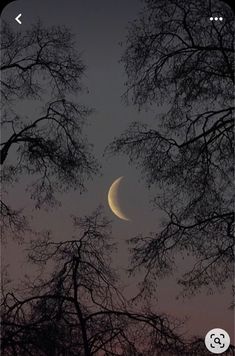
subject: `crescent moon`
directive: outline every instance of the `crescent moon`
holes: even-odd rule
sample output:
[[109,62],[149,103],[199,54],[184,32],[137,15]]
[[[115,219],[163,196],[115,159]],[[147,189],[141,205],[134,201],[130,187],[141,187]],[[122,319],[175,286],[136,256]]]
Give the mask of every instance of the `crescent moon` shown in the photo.
[[119,218],[123,220],[129,221],[131,220],[127,217],[125,215],[122,211],[119,204],[118,197],[118,192],[119,186],[121,182],[124,177],[122,177],[124,176],[120,177],[114,181],[109,189],[108,196],[108,203],[110,208],[115,215]]

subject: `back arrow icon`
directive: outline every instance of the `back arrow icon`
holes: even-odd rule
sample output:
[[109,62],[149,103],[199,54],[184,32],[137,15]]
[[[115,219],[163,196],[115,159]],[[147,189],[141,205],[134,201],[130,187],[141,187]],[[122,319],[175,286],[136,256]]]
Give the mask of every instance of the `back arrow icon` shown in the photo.
[[22,23],[19,19],[22,15],[20,12],[20,15],[19,13],[15,19],[19,24],[23,24]]

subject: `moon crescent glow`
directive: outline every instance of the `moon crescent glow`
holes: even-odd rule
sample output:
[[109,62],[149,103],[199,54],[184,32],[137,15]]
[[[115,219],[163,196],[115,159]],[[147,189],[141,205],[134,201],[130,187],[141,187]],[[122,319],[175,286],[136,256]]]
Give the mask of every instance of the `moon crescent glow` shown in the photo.
[[108,203],[110,208],[115,215],[119,218],[123,220],[129,221],[131,220],[127,217],[125,215],[122,211],[119,204],[118,197],[118,192],[119,186],[121,182],[124,177],[122,177],[124,176],[120,177],[113,182],[109,190],[108,195]]

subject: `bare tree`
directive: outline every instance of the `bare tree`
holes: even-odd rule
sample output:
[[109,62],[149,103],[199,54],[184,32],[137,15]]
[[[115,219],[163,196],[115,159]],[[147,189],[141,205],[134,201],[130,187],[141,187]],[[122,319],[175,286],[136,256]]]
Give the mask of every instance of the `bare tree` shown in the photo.
[[[84,127],[90,110],[82,105],[73,102],[73,95],[78,93],[82,90],[81,81],[85,68],[77,51],[73,36],[68,29],[61,27],[44,28],[40,22],[25,32],[14,32],[6,23],[2,23],[1,34],[1,92],[3,105],[1,122],[2,128],[1,155],[3,195],[8,183],[13,183],[24,175],[34,176],[30,189],[31,198],[35,199],[37,208],[47,203],[51,204],[55,203],[55,192],[72,188],[78,189],[82,192],[85,188],[84,182],[97,172],[99,167],[92,153],[92,147],[88,142],[84,132]],[[3,196],[2,200],[1,211],[6,223],[9,217],[13,223],[15,209],[8,206]],[[35,106],[35,111],[32,107],[30,114],[22,108],[22,103]]]
[[[156,114],[156,119],[153,127],[135,121],[108,149],[113,153],[123,153],[129,155],[130,162],[138,166],[149,186],[155,186],[158,192],[153,203],[164,211],[165,218],[160,232],[131,239],[133,257],[132,271],[141,266],[146,269],[146,281],[158,275],[164,275],[173,272],[176,252],[186,253],[194,257],[195,265],[183,275],[180,282],[187,292],[194,292],[203,286],[208,288],[221,287],[233,276],[234,247],[233,226],[234,217],[233,206],[233,123],[234,47],[233,12],[221,1],[146,0],[144,8],[139,18],[130,25],[124,54],[122,58],[128,78],[125,98],[141,109],[161,105],[165,110],[164,115]],[[223,21],[209,21],[210,15],[223,14]]]
[[152,312],[150,308],[142,306],[142,310],[138,310],[125,299],[121,292],[117,276],[111,265],[111,253],[114,247],[110,240],[110,228],[109,223],[103,216],[101,210],[97,210],[92,216],[81,219],[74,218],[74,224],[78,230],[72,239],[60,242],[52,242],[48,236],[41,240],[33,241],[29,251],[30,260],[46,267],[54,261],[54,265],[52,275],[36,282],[28,289],[28,295],[20,296],[9,292],[2,298],[2,355],[83,355],[87,356],[96,355],[148,355],[181,354],[187,348],[176,331],[180,324],[165,315],[158,315]]

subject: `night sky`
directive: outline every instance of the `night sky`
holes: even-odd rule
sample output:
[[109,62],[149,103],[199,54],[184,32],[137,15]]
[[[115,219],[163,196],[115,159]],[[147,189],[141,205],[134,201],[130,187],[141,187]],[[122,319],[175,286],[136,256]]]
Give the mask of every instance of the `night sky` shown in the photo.
[[[63,25],[69,28],[75,34],[76,45],[87,68],[83,80],[84,92],[72,99],[95,109],[88,120],[90,125],[86,128],[88,139],[94,146],[95,155],[102,165],[102,175],[94,176],[92,181],[87,183],[87,191],[81,195],[77,192],[69,192],[60,196],[62,206],[50,211],[43,210],[37,211],[33,209],[33,204],[27,197],[22,189],[28,182],[28,178],[23,179],[10,191],[9,198],[12,206],[25,209],[26,215],[33,215],[32,226],[38,230],[51,229],[54,233],[55,238],[59,240],[69,237],[72,232],[70,214],[82,216],[95,210],[99,205],[103,205],[108,218],[113,220],[113,240],[119,243],[114,265],[120,268],[121,274],[129,296],[133,295],[136,291],[137,278],[128,279],[124,270],[128,262],[128,253],[125,240],[142,232],[156,231],[160,226],[161,212],[153,209],[151,202],[152,195],[141,178],[140,172],[128,164],[128,160],[126,156],[103,157],[105,147],[117,136],[125,130],[132,121],[137,120],[153,125],[156,117],[164,109],[154,107],[150,112],[140,112],[132,105],[127,106],[120,98],[125,89],[124,84],[126,77],[123,68],[119,61],[123,51],[120,42],[125,40],[127,24],[136,18],[143,5],[140,0],[106,0],[92,1],[64,0],[34,1],[15,1],[4,10],[2,18],[10,23],[15,30],[26,30],[36,21],[40,19],[44,25]],[[233,313],[228,308],[231,301],[230,288],[214,295],[207,295],[203,292],[192,298],[176,298],[180,291],[175,281],[177,277],[184,269],[184,264],[192,262],[186,259],[183,261],[179,255],[178,260],[179,269],[174,276],[158,282],[157,299],[154,303],[156,311],[164,312],[174,316],[189,319],[186,325],[186,331],[190,334],[204,336],[209,329],[220,326],[233,335]],[[11,275],[18,278],[26,272],[30,274],[28,266],[24,261],[20,246],[15,242],[10,242],[3,250],[2,260],[10,265]],[[116,218],[109,209],[107,202],[107,196],[108,190],[113,181],[120,176],[125,176],[121,186],[120,199],[123,210],[132,221],[128,222]],[[19,110],[29,116],[36,113],[42,104],[35,101],[27,101],[19,103]],[[18,13],[22,13],[22,25],[18,25],[14,19]]]

